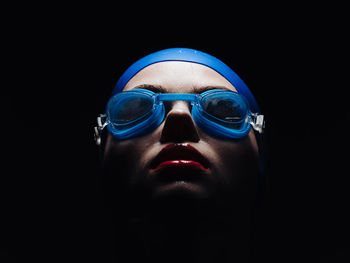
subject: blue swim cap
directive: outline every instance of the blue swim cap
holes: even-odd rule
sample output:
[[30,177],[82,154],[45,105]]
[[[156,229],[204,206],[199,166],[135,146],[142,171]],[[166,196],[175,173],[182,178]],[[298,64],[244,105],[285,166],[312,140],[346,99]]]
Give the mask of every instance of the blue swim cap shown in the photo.
[[141,70],[146,67],[152,64],[160,62],[171,61],[182,61],[196,63],[204,65],[214,70],[220,74],[224,77],[236,88],[237,92],[244,96],[248,101],[252,112],[260,112],[259,107],[254,97],[251,92],[247,86],[243,81],[233,70],[220,60],[210,55],[203,52],[192,49],[184,48],[171,48],[158,51],[150,54],[140,59],[130,66],[123,74],[119,79],[116,84],[113,90],[112,95],[121,91],[125,86],[129,80]]

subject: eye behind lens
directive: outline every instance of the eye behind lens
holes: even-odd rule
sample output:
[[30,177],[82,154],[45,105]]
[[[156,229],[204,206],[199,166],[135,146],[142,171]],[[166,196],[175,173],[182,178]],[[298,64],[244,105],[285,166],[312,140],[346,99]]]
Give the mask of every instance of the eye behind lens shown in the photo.
[[200,104],[201,112],[206,118],[219,124],[229,128],[238,129],[245,123],[247,119],[248,107],[244,100],[235,93],[231,92],[217,92],[203,97]]
[[123,129],[127,129],[140,123],[146,119],[152,114],[153,110],[154,101],[153,97],[147,94],[139,93],[133,93],[123,93],[119,94],[109,103],[108,108],[107,114],[111,123],[115,128],[123,130]]

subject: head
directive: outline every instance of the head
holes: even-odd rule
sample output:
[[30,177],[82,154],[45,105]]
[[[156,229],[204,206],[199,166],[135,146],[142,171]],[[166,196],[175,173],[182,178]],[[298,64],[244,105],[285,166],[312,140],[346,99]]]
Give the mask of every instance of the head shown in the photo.
[[[173,205],[179,200],[189,203],[214,204],[215,207],[250,208],[255,203],[260,173],[259,161],[260,157],[258,133],[251,128],[251,124],[243,137],[235,138],[217,135],[215,130],[208,131],[203,124],[193,117],[191,100],[175,99],[163,100],[164,115],[158,123],[145,131],[134,136],[119,138],[109,131],[103,143],[103,164],[106,176],[110,177],[109,186],[109,191],[115,191],[117,198],[133,205],[142,203],[143,208],[149,207],[154,204]],[[169,49],[167,54],[159,52],[163,57],[156,59],[148,57],[149,61],[143,59],[142,66],[138,65],[142,59],[129,68],[119,80],[113,94],[142,89],[155,93],[170,94],[202,94],[211,90],[219,90],[232,92],[245,98],[248,102],[252,111],[259,111],[256,103],[247,87],[232,70],[224,68],[227,72],[221,70],[224,64],[215,65],[220,62],[215,58],[211,61],[199,63],[195,58],[186,58],[190,55],[202,56],[206,59],[211,59],[210,55],[187,49]]]

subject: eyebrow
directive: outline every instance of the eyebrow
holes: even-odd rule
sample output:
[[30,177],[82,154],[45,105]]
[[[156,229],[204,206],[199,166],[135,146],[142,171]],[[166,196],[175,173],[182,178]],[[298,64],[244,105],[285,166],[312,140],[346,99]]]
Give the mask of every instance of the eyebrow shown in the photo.
[[194,93],[198,93],[198,94],[202,93],[206,91],[217,89],[232,91],[232,90],[225,86],[203,86],[199,87],[194,87],[193,91]]
[[133,88],[134,89],[144,89],[149,90],[156,93],[166,93],[165,89],[160,85],[140,84],[142,85],[138,85]]
[[[132,89],[144,89],[149,90],[156,93],[167,93],[164,87],[160,85],[142,84],[137,86],[136,86]],[[233,91],[227,87],[223,86],[202,86],[200,87],[193,87],[193,89],[192,93],[194,93],[199,94],[204,92],[207,91],[215,89],[220,89],[224,90]]]

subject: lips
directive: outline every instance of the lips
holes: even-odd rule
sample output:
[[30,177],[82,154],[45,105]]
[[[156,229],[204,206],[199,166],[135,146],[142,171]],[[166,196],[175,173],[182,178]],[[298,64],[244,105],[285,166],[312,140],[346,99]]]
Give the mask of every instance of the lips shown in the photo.
[[174,169],[180,168],[190,170],[195,170],[206,171],[209,167],[209,163],[207,159],[196,149],[192,146],[188,144],[170,144],[165,146],[153,160],[150,166],[153,171],[156,172],[168,169]]

